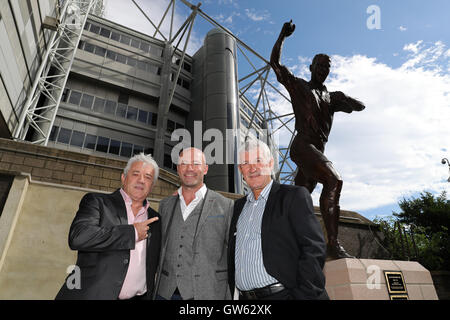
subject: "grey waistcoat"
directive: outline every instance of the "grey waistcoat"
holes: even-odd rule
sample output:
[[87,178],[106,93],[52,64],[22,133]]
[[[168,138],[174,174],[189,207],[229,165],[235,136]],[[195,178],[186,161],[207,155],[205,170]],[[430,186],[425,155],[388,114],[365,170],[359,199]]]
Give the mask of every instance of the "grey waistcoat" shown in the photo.
[[193,255],[193,246],[194,236],[199,219],[201,210],[203,207],[204,198],[190,214],[185,222],[182,216],[180,203],[178,202],[174,212],[168,236],[167,250],[165,256],[161,273],[162,273],[159,287],[158,294],[166,299],[170,299],[177,286],[183,299],[190,299],[194,297],[193,282],[193,273],[192,268],[194,256]]

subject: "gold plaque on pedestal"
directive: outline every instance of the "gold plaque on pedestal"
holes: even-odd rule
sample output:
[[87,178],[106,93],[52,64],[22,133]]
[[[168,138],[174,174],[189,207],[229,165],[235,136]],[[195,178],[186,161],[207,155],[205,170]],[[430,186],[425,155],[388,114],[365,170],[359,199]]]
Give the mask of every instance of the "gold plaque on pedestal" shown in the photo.
[[397,300],[392,298],[404,298],[406,295],[406,300],[407,298],[407,293],[406,286],[404,280],[403,275],[401,271],[384,271],[384,273],[388,290],[389,296],[390,294],[392,300]]

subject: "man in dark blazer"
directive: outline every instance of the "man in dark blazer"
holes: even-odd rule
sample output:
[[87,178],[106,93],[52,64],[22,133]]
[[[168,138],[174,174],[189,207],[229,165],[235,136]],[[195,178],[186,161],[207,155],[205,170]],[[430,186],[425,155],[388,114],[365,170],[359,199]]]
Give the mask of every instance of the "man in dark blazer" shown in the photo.
[[[72,250],[78,250],[78,257],[73,274],[69,275],[55,299],[89,299],[100,300],[133,299],[150,299],[153,292],[155,275],[160,253],[161,237],[161,228],[158,213],[149,207],[149,203],[146,199],[158,178],[159,168],[151,156],[142,153],[131,158],[128,163],[121,178],[122,188],[111,194],[89,193],[82,198],[78,211],[71,225],[69,235],[69,245]],[[79,281],[72,281],[75,276],[80,276]]]
[[329,299],[325,289],[325,278],[322,270],[324,265],[326,254],[326,247],[321,227],[314,214],[312,199],[306,188],[297,186],[281,185],[271,179],[274,161],[269,148],[263,141],[251,139],[245,142],[244,148],[239,151],[239,168],[252,193],[236,201],[229,234],[228,276],[231,293],[237,288],[240,300],[291,299]]

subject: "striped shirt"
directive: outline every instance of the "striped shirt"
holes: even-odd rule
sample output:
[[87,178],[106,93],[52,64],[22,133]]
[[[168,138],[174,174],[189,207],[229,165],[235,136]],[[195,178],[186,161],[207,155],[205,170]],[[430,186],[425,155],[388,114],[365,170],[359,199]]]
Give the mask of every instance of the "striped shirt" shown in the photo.
[[236,281],[236,285],[239,290],[246,291],[267,286],[278,282],[276,279],[269,275],[264,267],[261,244],[261,228],[262,218],[266,204],[273,182],[273,179],[263,190],[256,201],[252,192],[250,192],[237,223],[235,258]]

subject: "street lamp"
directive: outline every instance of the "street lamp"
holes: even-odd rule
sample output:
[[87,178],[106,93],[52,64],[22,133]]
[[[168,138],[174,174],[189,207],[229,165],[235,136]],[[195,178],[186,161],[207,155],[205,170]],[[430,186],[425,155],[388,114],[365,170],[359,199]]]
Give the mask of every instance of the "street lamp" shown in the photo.
[[[447,158],[443,158],[441,161],[442,165],[443,164],[447,163],[449,168],[449,173],[450,171],[450,163],[448,159]],[[450,182],[450,175],[447,181]]]

